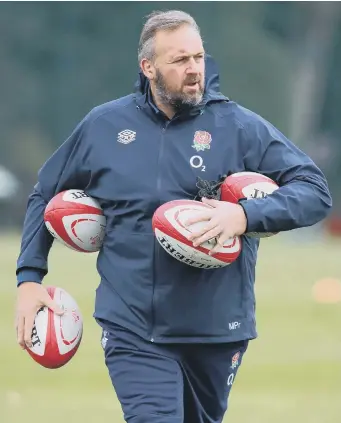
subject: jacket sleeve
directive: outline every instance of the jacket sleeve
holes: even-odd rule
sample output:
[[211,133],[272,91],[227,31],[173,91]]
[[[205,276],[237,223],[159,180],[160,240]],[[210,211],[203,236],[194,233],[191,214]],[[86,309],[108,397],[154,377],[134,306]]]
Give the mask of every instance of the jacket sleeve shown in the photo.
[[49,252],[53,242],[53,238],[45,226],[44,219],[44,211],[47,204],[56,194],[64,190],[74,188],[85,189],[90,179],[90,174],[89,167],[87,163],[87,148],[85,140],[87,132],[88,120],[86,117],[75,129],[68,139],[63,143],[45,163],[38,173],[38,180],[28,200],[27,208],[23,227],[20,253],[17,262],[17,268],[16,272],[18,285],[25,281],[41,282],[48,270],[47,261]]
[[244,200],[240,202],[245,212],[247,219],[247,232],[280,232],[313,225],[325,218],[332,205],[332,201],[325,176],[312,160],[289,140],[278,130],[268,122],[261,119],[257,122],[244,128],[244,133],[247,137],[246,144],[245,164],[248,170],[260,173],[269,177],[281,187],[266,198],[260,199]]

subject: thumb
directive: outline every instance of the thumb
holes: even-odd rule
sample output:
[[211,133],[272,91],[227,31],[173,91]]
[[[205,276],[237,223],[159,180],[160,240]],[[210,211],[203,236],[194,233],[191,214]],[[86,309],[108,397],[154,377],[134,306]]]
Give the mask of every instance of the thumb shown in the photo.
[[202,200],[203,203],[209,205],[213,207],[217,207],[220,203],[220,201],[214,199],[210,199],[203,197]]

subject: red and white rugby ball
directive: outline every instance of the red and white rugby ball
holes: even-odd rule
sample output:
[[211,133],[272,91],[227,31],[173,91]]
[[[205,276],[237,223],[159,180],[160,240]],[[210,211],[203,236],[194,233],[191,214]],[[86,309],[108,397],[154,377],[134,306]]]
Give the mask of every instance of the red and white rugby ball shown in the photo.
[[71,360],[75,354],[81,342],[83,331],[83,320],[79,309],[75,300],[63,289],[56,287],[47,287],[48,293],[58,306],[64,310],[64,314],[60,317],[46,307],[41,308],[37,313],[32,333],[32,347],[26,349],[30,356],[39,364],[47,368],[53,369],[61,367]]
[[[238,203],[239,200],[244,199],[250,200],[251,199],[261,199],[272,193],[280,187],[273,180],[262,174],[254,172],[238,172],[227,177],[221,185],[221,201],[227,201],[233,203]],[[276,233],[248,233],[245,235],[261,238],[273,236]]]
[[152,224],[155,235],[161,246],[171,255],[178,260],[184,263],[198,268],[209,269],[225,267],[235,261],[238,257],[241,251],[241,239],[238,237],[228,240],[213,256],[209,256],[209,251],[217,244],[215,239],[210,240],[195,248],[192,242],[187,239],[193,230],[196,230],[206,224],[205,222],[196,223],[190,226],[186,226],[186,221],[211,207],[199,201],[191,200],[174,200],[161,205],[155,212],[152,219]]
[[53,237],[68,247],[76,251],[89,253],[98,251],[102,245],[105,233],[106,219],[98,202],[83,191],[78,189],[71,189],[59,193],[51,199],[46,207],[44,215],[44,219],[46,227]]

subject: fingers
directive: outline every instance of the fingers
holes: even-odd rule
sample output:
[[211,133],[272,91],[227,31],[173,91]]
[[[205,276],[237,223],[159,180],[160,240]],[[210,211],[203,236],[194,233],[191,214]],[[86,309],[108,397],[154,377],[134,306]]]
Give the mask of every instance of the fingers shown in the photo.
[[21,348],[24,349],[25,349],[24,332],[24,326],[25,320],[23,316],[18,316],[17,318],[16,325],[17,337],[17,341]]
[[209,255],[213,255],[217,253],[219,250],[219,249],[223,248],[224,245],[226,241],[231,237],[224,233],[221,233],[216,239],[216,243],[214,247],[210,250]]
[[188,219],[185,223],[186,226],[190,226],[191,225],[199,222],[208,221],[212,218],[212,214],[211,210],[206,211],[208,212],[200,212],[195,216],[192,217]]
[[211,239],[216,237],[220,234],[221,230],[219,226],[215,226],[213,229],[206,231],[200,236],[195,238],[193,242],[193,246],[196,247]]
[[17,341],[18,343],[22,349],[30,348],[32,345],[32,330],[33,330],[36,313],[37,312],[33,311],[25,316],[21,315],[17,317],[16,325],[17,337]]
[[27,348],[31,348],[32,344],[32,339],[31,341],[32,336],[32,332],[34,324],[36,313],[31,313],[33,314],[28,315],[25,317],[24,328],[24,344],[25,344]]
[[[217,222],[213,220],[212,220],[200,229],[198,229],[195,231],[194,231],[188,236],[188,240],[193,241],[193,242],[196,241],[203,236],[209,232],[211,233],[211,231],[216,229],[218,226]],[[217,234],[213,235],[214,236],[218,235]]]
[[216,243],[214,247],[209,251],[209,255],[211,256],[217,253],[221,247],[222,248],[224,246],[224,242],[226,241],[222,241],[222,238],[220,237],[216,239]]
[[32,347],[32,331],[34,327],[34,323],[37,312],[40,308],[46,306],[56,314],[61,316],[65,313],[50,296],[47,290],[40,285],[34,282],[27,282],[27,283],[20,285],[18,289],[17,312],[16,324],[17,334],[17,340],[22,349]]
[[211,250],[211,255],[214,254],[222,248],[227,239],[233,237],[235,233],[234,214],[232,213],[235,209],[236,205],[234,205],[212,199],[203,198],[202,202],[212,207],[206,211],[199,213],[195,216],[189,219],[184,223],[187,227],[196,223],[205,222],[200,229],[192,230],[192,233],[188,236],[188,240],[193,242],[193,246],[196,247],[214,238],[217,238],[217,243]]

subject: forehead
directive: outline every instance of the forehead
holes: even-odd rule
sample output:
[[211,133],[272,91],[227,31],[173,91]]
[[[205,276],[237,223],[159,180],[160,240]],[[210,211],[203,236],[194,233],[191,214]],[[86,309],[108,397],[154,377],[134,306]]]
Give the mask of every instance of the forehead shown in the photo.
[[159,56],[164,55],[171,56],[177,54],[196,54],[203,51],[203,46],[201,37],[195,29],[188,25],[184,25],[179,28],[169,31],[165,30],[161,30],[156,33],[154,46],[156,55]]

